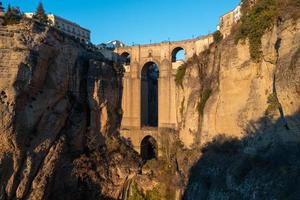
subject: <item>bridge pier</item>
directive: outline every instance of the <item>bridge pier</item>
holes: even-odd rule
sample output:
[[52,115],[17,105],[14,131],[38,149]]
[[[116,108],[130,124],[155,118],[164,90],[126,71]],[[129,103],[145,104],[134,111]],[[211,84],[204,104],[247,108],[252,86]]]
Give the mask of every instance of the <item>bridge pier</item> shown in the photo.
[[[117,48],[115,52],[123,56],[126,61],[125,64],[125,73],[123,81],[123,95],[122,100],[123,118],[121,126],[121,135],[132,143],[133,147],[137,152],[141,153],[141,143],[145,137],[150,136],[157,140],[158,156],[161,156],[163,145],[162,143],[164,136],[161,130],[166,129],[176,130],[177,126],[177,107],[181,105],[176,105],[176,88],[175,77],[177,69],[183,64],[184,60],[178,61],[176,57],[179,50],[185,50],[185,59],[191,58],[194,54],[198,54],[208,48],[213,41],[212,34],[204,37],[188,40],[173,42],[165,42],[147,45],[128,46]],[[159,73],[156,80],[158,86],[153,88],[157,88],[157,104],[151,108],[148,107],[149,95],[151,92],[147,91],[149,82],[149,74],[145,75],[145,69],[151,69],[152,65],[157,65]],[[156,117],[156,108],[158,107],[158,116],[154,119],[155,123],[149,124],[148,118],[155,114]],[[157,125],[157,127],[147,128],[142,126],[147,126],[149,125]],[[150,101],[150,106],[154,102]],[[155,112],[149,114],[149,112]]]

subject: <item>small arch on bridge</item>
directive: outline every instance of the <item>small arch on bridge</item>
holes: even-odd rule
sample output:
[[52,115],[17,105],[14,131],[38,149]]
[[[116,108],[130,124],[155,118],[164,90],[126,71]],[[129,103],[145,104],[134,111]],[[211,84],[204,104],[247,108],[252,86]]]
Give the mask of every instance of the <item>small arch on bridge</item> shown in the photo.
[[122,58],[124,58],[125,64],[126,65],[130,65],[131,61],[131,57],[129,53],[127,52],[123,52],[121,55]]
[[183,61],[185,58],[185,52],[184,48],[180,47],[177,47],[173,49],[172,54],[172,62]]
[[158,125],[158,82],[159,72],[158,65],[151,61],[145,64],[142,69],[141,74],[141,127],[157,127]]
[[143,161],[147,161],[152,159],[156,159],[158,154],[158,148],[157,141],[152,136],[148,135],[149,136],[144,137],[142,141],[141,140],[141,145],[140,149],[141,155]]

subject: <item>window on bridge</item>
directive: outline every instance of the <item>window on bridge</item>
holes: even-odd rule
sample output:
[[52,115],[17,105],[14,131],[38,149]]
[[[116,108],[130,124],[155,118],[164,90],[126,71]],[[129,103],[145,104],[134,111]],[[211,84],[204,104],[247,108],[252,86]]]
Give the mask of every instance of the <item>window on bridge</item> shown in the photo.
[[141,156],[144,162],[145,161],[146,161],[157,158],[157,152],[158,148],[156,140],[151,136],[147,136],[142,140],[141,145]]
[[121,54],[121,57],[123,57],[125,62],[125,65],[130,65],[131,59],[131,57],[129,53],[125,52]]
[[185,58],[185,51],[182,47],[179,47],[175,48],[172,52],[172,62],[183,61]]
[[149,62],[144,65],[144,66],[141,73],[141,126],[144,127],[157,127],[158,125],[158,84],[159,70],[157,65],[153,62]]

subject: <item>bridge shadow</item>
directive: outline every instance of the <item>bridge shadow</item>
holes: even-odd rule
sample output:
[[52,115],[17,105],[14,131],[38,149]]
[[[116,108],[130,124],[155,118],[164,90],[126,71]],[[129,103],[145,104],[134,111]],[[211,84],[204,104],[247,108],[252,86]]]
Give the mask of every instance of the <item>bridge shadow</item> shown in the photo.
[[[202,157],[191,167],[188,183],[184,193],[184,200],[228,199],[232,200],[249,199],[291,199],[300,199],[300,115],[300,110],[295,115],[274,121],[267,117],[260,119],[259,121],[248,126],[246,131],[247,133],[243,138],[239,139],[222,135],[217,136],[201,150]],[[286,127],[286,122],[289,123],[289,128]]]

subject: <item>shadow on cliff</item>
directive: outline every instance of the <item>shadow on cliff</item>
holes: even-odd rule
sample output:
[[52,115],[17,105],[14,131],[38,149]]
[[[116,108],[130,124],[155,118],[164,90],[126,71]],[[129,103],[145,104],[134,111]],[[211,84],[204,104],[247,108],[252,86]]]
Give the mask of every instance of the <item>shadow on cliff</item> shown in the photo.
[[[288,116],[284,119],[281,118],[275,121],[267,117],[260,119],[259,121],[248,126],[246,132],[247,134],[241,139],[220,135],[215,138],[201,150],[202,156],[194,165],[190,170],[188,184],[184,193],[184,200],[226,199],[296,199],[300,199],[300,139],[300,126],[299,128],[300,110],[294,116]],[[286,123],[289,123],[289,128],[286,127]]]
[[[93,51],[75,40],[56,30],[51,28],[46,32],[43,26],[38,31],[34,25],[32,33],[43,33],[43,39],[31,44],[26,51],[29,55],[18,63],[16,77],[11,86],[15,93],[15,100],[7,105],[11,106],[12,113],[7,112],[11,120],[7,126],[12,130],[5,135],[7,145],[12,153],[0,157],[0,200],[15,199],[30,199],[38,195],[45,199],[109,199],[110,194],[101,194],[104,183],[113,182],[110,178],[110,168],[114,159],[106,151],[104,137],[118,137],[118,131],[121,121],[121,100],[123,87],[122,83],[123,67],[118,63],[107,60],[101,53]],[[74,162],[82,157],[86,158],[86,162],[81,165],[85,176],[96,177],[93,182],[84,178],[81,184],[80,178],[72,172],[77,170]],[[114,146],[112,155],[116,155],[120,148],[117,141]],[[123,154],[128,154],[128,150],[117,157],[126,158]],[[90,142],[92,137],[96,142]],[[98,154],[92,157],[93,152]],[[122,146],[123,149],[127,150],[127,147]],[[2,90],[3,96],[7,95]]]

